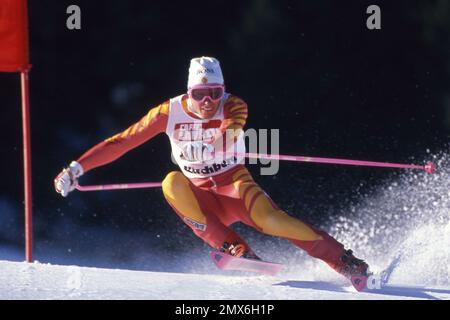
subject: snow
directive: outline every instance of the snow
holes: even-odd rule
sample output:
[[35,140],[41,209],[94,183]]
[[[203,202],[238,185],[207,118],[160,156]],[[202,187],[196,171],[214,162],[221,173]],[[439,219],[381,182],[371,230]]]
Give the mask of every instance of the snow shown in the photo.
[[[343,215],[336,221],[331,222],[332,233],[342,242],[348,244],[357,253],[363,253],[372,269],[380,271],[395,259],[400,260],[392,275],[392,281],[413,286],[437,286],[450,287],[450,193],[450,181],[449,176],[450,158],[448,154],[433,157],[433,161],[437,164],[438,170],[435,174],[419,173],[412,171],[392,177],[370,194],[361,195],[359,202],[355,206],[355,215]],[[359,232],[354,232],[355,228],[349,225],[356,222],[359,224]]]
[[357,293],[348,283],[344,285],[325,281],[306,281],[289,277],[275,277],[255,275],[214,275],[187,273],[171,273],[92,268],[34,263],[0,261],[0,299],[117,299],[190,300],[225,300],[229,299],[248,300],[331,299],[450,299],[450,288],[444,288],[396,286],[369,293]]

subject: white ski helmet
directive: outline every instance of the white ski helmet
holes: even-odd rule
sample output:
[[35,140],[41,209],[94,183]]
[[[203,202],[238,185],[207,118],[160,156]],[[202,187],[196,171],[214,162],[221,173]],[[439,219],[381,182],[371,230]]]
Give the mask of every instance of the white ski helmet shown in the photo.
[[191,59],[189,71],[188,82],[188,89],[196,85],[207,84],[219,84],[223,85],[224,81],[219,61],[215,58],[211,57],[203,57],[195,58]]

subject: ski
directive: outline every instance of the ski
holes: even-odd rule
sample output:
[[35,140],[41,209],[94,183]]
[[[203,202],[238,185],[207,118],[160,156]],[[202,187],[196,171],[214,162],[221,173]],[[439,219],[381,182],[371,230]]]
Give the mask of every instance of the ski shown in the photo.
[[359,292],[366,291],[367,289],[367,282],[369,278],[369,276],[365,276],[362,275],[358,276],[352,276],[351,278],[351,282],[354,288]]
[[237,258],[225,253],[221,252],[211,252],[211,257],[214,263],[219,269],[226,270],[233,270],[253,272],[260,273],[268,275],[276,275],[284,266],[282,264],[264,261],[251,259],[241,258]]
[[388,266],[387,268],[382,271],[377,275],[371,274],[367,276],[355,276],[351,277],[351,282],[353,286],[358,292],[367,291],[367,292],[372,290],[368,288],[367,282],[375,280],[375,282],[378,282],[379,289],[386,287],[388,283],[393,272],[398,265],[401,259],[402,254],[397,254]]
[[[370,274],[366,276],[362,275],[356,276],[352,276],[350,280],[354,288],[359,292],[369,292],[373,290],[372,287],[376,289],[380,289],[386,287],[390,275],[386,269],[379,274]],[[370,286],[367,282],[371,282]]]

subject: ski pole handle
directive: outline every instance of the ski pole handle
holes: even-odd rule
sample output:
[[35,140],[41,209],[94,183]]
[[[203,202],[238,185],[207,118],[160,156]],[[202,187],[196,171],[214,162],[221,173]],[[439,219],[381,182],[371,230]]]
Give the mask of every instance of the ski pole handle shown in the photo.
[[91,191],[112,190],[134,189],[145,188],[152,188],[161,187],[162,183],[160,182],[146,182],[144,183],[133,183],[115,184],[93,185],[89,185],[85,186],[77,185],[76,188],[79,191],[85,192],[86,191]]

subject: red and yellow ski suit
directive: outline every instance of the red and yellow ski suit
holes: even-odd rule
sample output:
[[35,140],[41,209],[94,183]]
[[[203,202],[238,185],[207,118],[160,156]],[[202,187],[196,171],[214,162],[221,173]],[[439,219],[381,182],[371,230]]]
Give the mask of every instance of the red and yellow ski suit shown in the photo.
[[[235,222],[242,222],[266,234],[285,238],[304,250],[310,255],[326,262],[332,267],[336,267],[344,251],[343,245],[323,231],[317,229],[289,215],[278,207],[253,179],[244,165],[238,164],[230,169],[213,176],[202,178],[187,178],[181,171],[172,171],[163,179],[162,190],[165,198],[169,204],[185,223],[192,229],[195,234],[211,246],[217,249],[221,248],[224,243],[246,243],[229,226]],[[152,109],[139,121],[124,131],[109,138],[90,149],[77,160],[82,166],[85,172],[113,161],[132,149],[147,141],[156,135],[166,131],[170,110],[170,101],[167,101]],[[247,105],[243,100],[230,94],[223,105],[223,120],[220,124],[221,133],[228,129],[242,130],[247,118]],[[196,118],[187,108],[187,94],[181,98],[183,110],[190,116]]]

